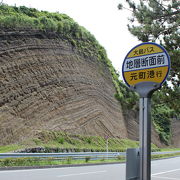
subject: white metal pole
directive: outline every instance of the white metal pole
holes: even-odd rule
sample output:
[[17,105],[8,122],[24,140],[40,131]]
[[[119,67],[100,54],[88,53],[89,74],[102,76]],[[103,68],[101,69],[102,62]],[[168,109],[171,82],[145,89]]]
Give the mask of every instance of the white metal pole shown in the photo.
[[106,140],[106,146],[107,158],[108,160],[108,137]]

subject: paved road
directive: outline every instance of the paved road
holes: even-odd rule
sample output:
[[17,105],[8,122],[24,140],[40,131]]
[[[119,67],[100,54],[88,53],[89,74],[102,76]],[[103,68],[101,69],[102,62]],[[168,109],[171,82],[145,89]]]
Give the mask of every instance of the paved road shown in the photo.
[[180,157],[175,157],[177,158],[173,158],[162,160],[152,161],[152,174],[151,172],[152,176],[152,180],[180,180]]
[[[0,180],[125,180],[125,164],[115,164],[111,165],[107,165],[89,166],[78,167],[62,168],[42,169],[20,170],[4,171],[0,171]],[[176,157],[178,158],[173,158],[169,159],[152,161],[152,180],[180,180],[180,157]]]

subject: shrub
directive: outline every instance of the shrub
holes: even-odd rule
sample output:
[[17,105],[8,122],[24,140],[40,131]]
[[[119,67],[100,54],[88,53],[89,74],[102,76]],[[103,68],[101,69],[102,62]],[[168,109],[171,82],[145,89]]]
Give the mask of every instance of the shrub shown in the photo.
[[64,144],[64,137],[60,137],[57,139],[58,143],[63,144]]
[[71,164],[72,162],[72,156],[71,158],[70,156],[66,158],[67,164]]
[[87,137],[86,140],[87,143],[90,144],[92,143],[92,141],[91,137]]
[[119,155],[118,157],[117,155],[117,160],[121,160],[120,161],[125,159],[125,157]]
[[85,158],[85,162],[88,163],[90,161],[91,157],[90,156],[86,156]]

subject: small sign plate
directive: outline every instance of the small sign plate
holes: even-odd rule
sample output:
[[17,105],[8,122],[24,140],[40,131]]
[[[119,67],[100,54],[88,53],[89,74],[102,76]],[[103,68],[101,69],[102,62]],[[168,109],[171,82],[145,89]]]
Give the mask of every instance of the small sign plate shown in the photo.
[[170,58],[166,50],[161,46],[155,43],[147,42],[149,43],[143,43],[136,46],[132,49],[129,52],[126,56],[123,63],[122,70],[123,77],[125,81],[128,86],[134,86],[139,83],[144,82],[152,82],[157,83],[161,85],[166,79],[170,69]]

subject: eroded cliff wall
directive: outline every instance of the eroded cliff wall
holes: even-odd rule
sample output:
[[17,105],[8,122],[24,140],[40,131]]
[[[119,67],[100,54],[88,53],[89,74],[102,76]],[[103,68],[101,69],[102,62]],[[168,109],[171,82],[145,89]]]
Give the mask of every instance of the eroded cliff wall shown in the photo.
[[127,138],[127,132],[122,113],[121,107],[118,101],[114,98],[115,90],[112,80],[110,71],[105,63],[99,61],[95,58],[82,55],[67,41],[55,33],[46,33],[38,31],[23,31],[7,30],[0,32],[0,130],[0,144],[8,144],[23,140],[32,136],[38,131],[45,130],[58,130],[78,134],[109,136],[117,136],[123,138]]
[[171,123],[171,128],[172,136],[171,140],[172,138],[172,142],[171,142],[174,147],[179,147],[180,149],[180,120],[175,118],[174,118]]
[[[123,115],[125,120],[126,128],[127,128],[128,138],[131,139],[138,141],[139,139],[140,134],[139,131],[139,112],[136,110],[137,111],[133,110],[132,110],[128,109],[130,110],[125,110],[123,111]],[[151,123],[151,141],[156,145],[159,147],[163,147],[166,146],[162,143],[161,142],[158,134],[155,130],[154,125],[153,127],[153,123]]]

